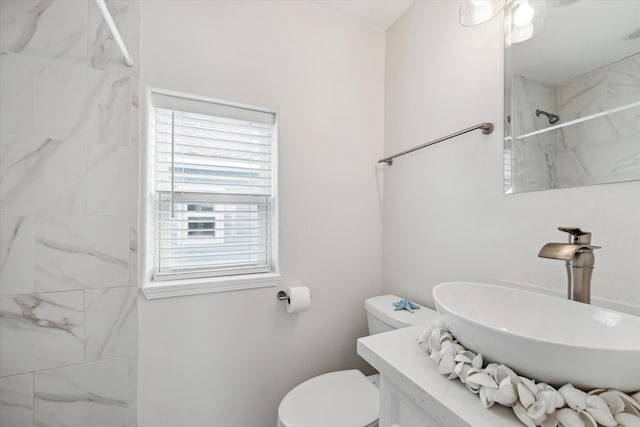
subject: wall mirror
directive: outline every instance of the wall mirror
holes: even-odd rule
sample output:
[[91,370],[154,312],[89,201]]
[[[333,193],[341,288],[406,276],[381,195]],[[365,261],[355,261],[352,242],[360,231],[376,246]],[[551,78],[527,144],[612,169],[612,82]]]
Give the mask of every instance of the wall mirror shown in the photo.
[[[640,1],[619,0],[529,0],[537,3],[539,30],[524,41],[514,40],[509,31],[522,16],[514,17],[514,7],[505,11],[505,108],[504,193],[511,193],[635,180],[640,180]],[[528,0],[513,0],[517,2],[529,4]]]

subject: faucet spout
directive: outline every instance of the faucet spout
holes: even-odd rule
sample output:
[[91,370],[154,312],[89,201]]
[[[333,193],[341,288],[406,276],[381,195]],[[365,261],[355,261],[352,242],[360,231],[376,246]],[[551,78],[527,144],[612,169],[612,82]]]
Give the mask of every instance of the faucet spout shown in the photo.
[[578,253],[592,251],[593,247],[590,245],[562,243],[547,243],[539,250],[538,256],[543,258],[554,259],[569,261]]
[[544,258],[562,260],[566,262],[568,282],[568,298],[579,302],[590,303],[590,285],[595,259],[593,250],[601,247],[590,245],[591,233],[582,231],[578,228],[569,228],[559,227],[559,230],[569,233],[569,243],[558,243],[554,242],[545,244],[539,251],[538,256]]

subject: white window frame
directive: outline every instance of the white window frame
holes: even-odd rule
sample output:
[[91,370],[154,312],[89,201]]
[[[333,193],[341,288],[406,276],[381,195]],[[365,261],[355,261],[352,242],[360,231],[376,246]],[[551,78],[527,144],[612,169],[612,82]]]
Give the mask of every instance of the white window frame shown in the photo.
[[[140,241],[138,258],[139,264],[139,281],[143,293],[147,299],[151,299],[220,292],[278,286],[281,276],[279,272],[278,253],[278,117],[277,111],[251,105],[242,104],[175,91],[148,87],[145,94],[145,116],[142,142],[146,142],[140,146],[140,162],[139,234]],[[154,94],[235,107],[273,114],[275,118],[274,150],[273,165],[274,169],[272,207],[273,214],[272,231],[272,251],[271,255],[273,271],[265,273],[244,274],[199,278],[191,278],[187,275],[170,280],[154,280],[154,253],[153,230],[154,194],[153,190],[154,170],[154,136],[153,127],[154,107],[152,99]]]

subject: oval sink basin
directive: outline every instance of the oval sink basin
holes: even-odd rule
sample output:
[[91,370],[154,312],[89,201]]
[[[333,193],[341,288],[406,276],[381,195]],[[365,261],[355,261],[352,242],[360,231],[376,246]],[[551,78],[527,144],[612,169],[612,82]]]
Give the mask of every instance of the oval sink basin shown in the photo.
[[519,374],[557,387],[569,383],[586,390],[598,388],[611,388],[627,392],[640,390],[640,317],[630,315],[607,309],[528,291],[481,283],[465,282],[448,282],[437,285],[433,290],[436,307],[444,323],[464,347],[483,355],[486,361],[502,363],[512,368]]

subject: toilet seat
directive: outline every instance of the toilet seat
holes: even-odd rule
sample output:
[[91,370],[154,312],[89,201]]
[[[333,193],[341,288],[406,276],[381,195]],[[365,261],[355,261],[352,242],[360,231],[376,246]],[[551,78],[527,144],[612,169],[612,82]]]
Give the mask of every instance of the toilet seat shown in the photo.
[[283,427],[364,427],[375,426],[379,417],[379,390],[358,370],[348,370],[329,373],[312,378],[300,384],[289,392],[281,401],[278,411],[278,417],[279,425]]

